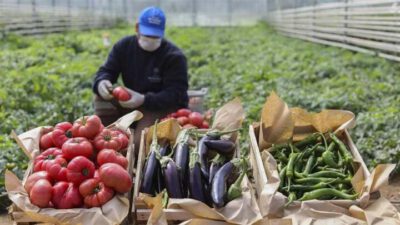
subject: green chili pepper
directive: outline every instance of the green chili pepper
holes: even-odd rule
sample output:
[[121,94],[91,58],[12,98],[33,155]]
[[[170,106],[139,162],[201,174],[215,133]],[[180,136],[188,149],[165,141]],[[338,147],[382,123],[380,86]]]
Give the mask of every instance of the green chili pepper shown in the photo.
[[308,175],[310,173],[312,168],[314,164],[315,158],[314,154],[313,154],[308,158],[307,163],[303,172],[304,175]]
[[290,178],[292,178],[294,175],[294,164],[299,154],[300,153],[291,153],[289,157],[289,160],[287,166],[286,176]]
[[285,205],[285,207],[286,207],[291,204],[291,203],[297,199],[296,193],[294,192],[290,192],[288,196],[288,201]]
[[[312,185],[297,185],[295,184],[291,185],[291,190],[300,191],[309,191],[324,188],[328,187],[334,180],[332,181],[327,183],[325,182],[320,182],[316,184]],[[286,187],[282,188],[285,189],[286,189]]]
[[353,200],[357,198],[358,194],[354,194],[354,195],[347,194],[335,189],[331,188],[321,188],[323,189],[319,189],[312,191],[304,193],[304,195],[298,200],[303,201],[315,199],[330,199],[336,197],[342,199],[346,199]]
[[343,142],[338,139],[335,134],[331,133],[330,134],[331,139],[332,137],[333,142],[334,142],[338,145],[340,153],[341,153],[344,158],[344,161],[347,163],[351,163],[353,159],[350,153],[347,149]]
[[289,161],[287,165],[286,174],[286,176],[288,180],[289,192],[290,190],[291,181],[294,175],[294,162],[296,161],[296,157],[297,159],[299,153],[291,153],[289,157]]
[[315,177],[307,177],[305,178],[295,179],[295,182],[301,184],[315,184],[317,183],[324,182],[328,183],[336,181],[336,179],[334,178],[329,178],[321,177],[323,178]]
[[330,151],[325,151],[322,155],[323,162],[327,165],[334,168],[338,168],[339,167],[337,163],[334,160],[334,154]]
[[308,175],[308,177],[322,177],[339,178],[346,178],[347,176],[345,174],[337,172],[331,171],[318,171],[320,172],[313,173]]
[[284,153],[280,151],[275,151],[273,155],[274,157],[275,158],[279,160],[280,162],[284,162],[287,163],[288,161],[288,159]]
[[321,171],[332,171],[336,172],[343,173],[343,169],[339,169],[333,168],[327,166],[323,166],[322,168],[322,166],[318,166],[317,169]]
[[297,141],[294,145],[298,148],[301,148],[308,145],[312,144],[316,144],[314,143],[318,142],[320,135],[319,133],[313,133],[302,140],[298,142]]
[[276,144],[272,145],[272,149],[271,152],[280,151],[281,151],[286,148],[289,148],[289,144],[287,143],[283,143],[285,144]]
[[280,182],[280,187],[283,187],[283,185],[285,182],[285,178],[287,166],[286,166],[279,172]]

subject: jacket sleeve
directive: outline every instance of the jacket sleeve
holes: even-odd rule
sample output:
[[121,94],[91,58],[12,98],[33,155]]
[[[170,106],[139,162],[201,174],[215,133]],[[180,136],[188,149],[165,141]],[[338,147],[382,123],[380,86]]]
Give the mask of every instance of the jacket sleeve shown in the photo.
[[98,94],[98,86],[97,88],[99,81],[100,81],[105,79],[111,81],[111,83],[116,83],[118,79],[118,77],[122,70],[123,51],[123,44],[122,40],[121,40],[114,45],[105,63],[100,67],[95,76],[92,88],[94,93]]
[[187,93],[188,87],[188,79],[187,64],[185,56],[180,54],[178,55],[174,55],[169,61],[166,68],[163,72],[163,82],[161,91],[157,93],[149,92],[145,94],[145,100],[143,106],[147,109],[153,110],[166,109],[175,109],[179,107],[187,107],[188,101],[188,97]]

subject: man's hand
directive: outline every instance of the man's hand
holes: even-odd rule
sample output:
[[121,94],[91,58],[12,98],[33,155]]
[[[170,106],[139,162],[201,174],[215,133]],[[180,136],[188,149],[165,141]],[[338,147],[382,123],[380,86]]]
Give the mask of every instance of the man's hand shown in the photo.
[[131,98],[129,100],[125,101],[119,101],[120,105],[125,108],[134,109],[139,107],[143,104],[145,96],[141,94],[130,89],[126,88],[125,88],[129,93],[131,96]]
[[109,90],[112,89],[112,85],[110,81],[108,80],[101,80],[98,84],[98,92],[101,98],[103,98],[105,100],[111,100],[113,97]]

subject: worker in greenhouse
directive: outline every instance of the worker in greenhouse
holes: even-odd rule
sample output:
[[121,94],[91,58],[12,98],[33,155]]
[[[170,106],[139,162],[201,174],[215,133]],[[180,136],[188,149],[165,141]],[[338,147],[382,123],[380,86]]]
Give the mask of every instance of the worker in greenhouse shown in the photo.
[[[188,77],[186,57],[179,48],[164,38],[166,18],[164,12],[160,9],[156,7],[150,7],[143,10],[140,15],[136,24],[136,35],[127,36],[123,38],[114,45],[105,62],[96,73],[93,84],[93,90],[96,95],[94,102],[95,112],[106,126],[125,114],[137,109],[142,112],[144,116],[140,121],[133,125],[135,129],[135,143],[139,143],[141,130],[153,124],[156,119],[160,119],[179,108],[187,107],[188,101]],[[124,101],[115,99],[112,94],[113,84],[117,83],[120,73],[125,89],[129,92],[128,99]]]

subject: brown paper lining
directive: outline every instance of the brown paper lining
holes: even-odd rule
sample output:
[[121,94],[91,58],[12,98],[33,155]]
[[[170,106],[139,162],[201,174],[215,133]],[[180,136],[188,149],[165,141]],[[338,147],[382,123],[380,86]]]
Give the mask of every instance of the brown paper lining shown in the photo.
[[[23,185],[31,171],[32,163],[32,160],[22,182],[10,171],[6,171],[5,178],[5,186],[10,200],[23,212],[34,221],[46,222],[56,224],[82,224],[111,225],[121,223],[129,213],[129,200],[126,196],[119,194],[101,207],[96,207],[88,209],[84,208],[66,209],[60,209],[46,208],[42,209],[32,204],[29,199],[28,195]],[[24,152],[30,155],[31,159],[33,159],[40,153],[39,144],[41,133],[45,127],[39,127],[22,134],[16,137],[15,132],[13,135]],[[109,127],[115,126],[119,129],[126,131],[130,136],[131,134],[129,129],[130,124],[142,118],[142,113],[138,111],[134,111],[122,117],[110,126]],[[133,149],[133,145],[128,147]],[[130,142],[132,145],[132,136]]]

